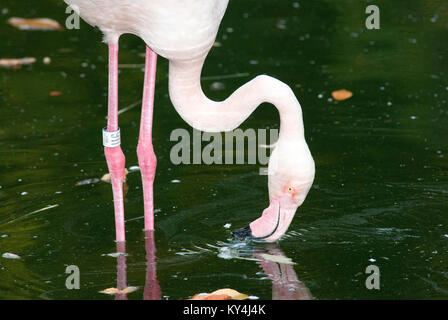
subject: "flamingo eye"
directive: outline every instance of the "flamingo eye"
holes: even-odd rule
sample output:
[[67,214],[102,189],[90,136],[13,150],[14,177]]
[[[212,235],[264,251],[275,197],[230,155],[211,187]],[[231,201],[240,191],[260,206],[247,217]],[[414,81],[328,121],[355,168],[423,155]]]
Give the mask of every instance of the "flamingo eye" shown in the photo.
[[296,193],[296,189],[291,185],[290,184],[286,184],[283,189],[284,194],[285,193],[287,193],[291,196],[294,197]]

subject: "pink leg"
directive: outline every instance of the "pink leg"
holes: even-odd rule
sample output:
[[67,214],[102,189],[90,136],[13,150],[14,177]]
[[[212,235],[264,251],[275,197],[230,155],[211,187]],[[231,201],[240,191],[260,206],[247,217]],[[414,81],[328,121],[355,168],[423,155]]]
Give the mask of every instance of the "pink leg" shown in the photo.
[[[123,184],[125,164],[125,157],[119,145],[114,147],[104,147],[104,150],[111,179],[113,192],[115,217],[116,233],[116,241],[125,241],[124,211],[123,198]],[[110,132],[118,131],[118,44],[109,44],[109,86],[108,109],[108,116],[107,131]]]
[[154,97],[156,74],[157,53],[156,55],[148,46],[146,49],[146,60],[143,97],[139,140],[137,150],[138,157],[142,178],[144,200],[145,230],[154,230],[154,216],[153,193],[153,183],[155,178],[155,174],[157,162],[152,143],[152,125],[153,119]]

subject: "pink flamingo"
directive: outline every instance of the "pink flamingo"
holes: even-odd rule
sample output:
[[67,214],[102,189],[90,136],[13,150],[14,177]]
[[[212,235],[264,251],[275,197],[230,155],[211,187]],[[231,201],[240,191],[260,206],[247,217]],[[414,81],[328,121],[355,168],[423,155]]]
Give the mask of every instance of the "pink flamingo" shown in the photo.
[[105,138],[105,154],[112,181],[117,241],[125,241],[123,194],[122,187],[125,159],[119,144],[118,109],[118,41],[121,34],[130,33],[138,36],[146,42],[146,60],[140,132],[137,151],[143,183],[145,230],[154,230],[153,201],[153,188],[156,166],[156,159],[152,143],[152,129],[156,64],[157,54],[169,60],[169,94],[175,109],[186,122],[197,130],[212,132],[230,131],[237,127],[263,102],[271,103],[277,108],[280,116],[280,127],[279,138],[269,160],[268,171],[268,184],[270,204],[263,212],[261,217],[251,223],[248,227],[237,230],[234,235],[238,237],[250,237],[271,242],[277,240],[286,232],[298,208],[303,202],[314,180],[315,164],[305,140],[301,106],[289,86],[274,78],[264,75],[258,76],[242,86],[223,102],[215,102],[207,98],[201,89],[200,76],[205,59],[215,40],[219,26],[228,4],[228,0],[190,0],[186,1],[172,0],[63,0],[68,4],[78,9],[80,16],[92,26],[98,26],[105,35],[105,41],[109,47],[109,88],[107,129],[102,131]]

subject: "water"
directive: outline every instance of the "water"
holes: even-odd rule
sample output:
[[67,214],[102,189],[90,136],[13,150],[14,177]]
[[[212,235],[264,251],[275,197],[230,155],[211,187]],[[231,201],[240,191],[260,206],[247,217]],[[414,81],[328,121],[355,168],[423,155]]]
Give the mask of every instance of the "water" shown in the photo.
[[[299,210],[285,237],[278,244],[239,243],[231,238],[231,231],[255,219],[268,202],[266,176],[260,176],[258,165],[172,165],[169,159],[171,131],[177,128],[190,129],[174,111],[167,94],[167,61],[159,59],[157,78],[154,141],[158,164],[155,188],[156,234],[145,241],[141,181],[138,171],[128,174],[126,202],[126,256],[112,257],[107,255],[124,249],[115,246],[111,185],[96,180],[107,172],[101,142],[101,128],[105,125],[107,82],[107,48],[101,41],[101,33],[82,22],[80,30],[53,32],[18,31],[5,23],[9,17],[50,17],[63,24],[67,15],[62,1],[19,2],[4,0],[0,6],[0,58],[37,57],[36,64],[16,70],[0,69],[0,253],[17,254],[21,259],[0,258],[0,299],[114,299],[97,291],[124,285],[140,287],[136,292],[116,297],[132,299],[153,298],[184,299],[198,293],[229,287],[260,299],[290,298],[341,299],[415,299],[448,297],[448,219],[446,215],[448,195],[447,155],[448,149],[447,67],[448,7],[444,1],[376,2],[381,10],[381,29],[369,31],[364,26],[366,1],[231,1],[217,39],[221,46],[212,49],[204,69],[203,90],[213,99],[222,100],[246,81],[263,72],[290,84],[302,104],[308,143],[316,162],[316,179],[308,198]],[[120,109],[141,100],[144,44],[135,36],[125,35],[120,46],[120,94]],[[140,110],[139,106],[121,114],[122,144],[128,167],[137,165],[136,151]],[[279,128],[275,108],[264,104],[243,124],[243,128]],[[66,269],[70,264],[80,267],[81,290],[66,290]],[[366,267],[373,264],[380,268],[380,290],[366,290]],[[355,93],[352,99],[340,103],[331,99],[331,91],[344,88]],[[58,96],[48,95],[52,91],[63,92]],[[50,56],[51,65],[41,61]]]

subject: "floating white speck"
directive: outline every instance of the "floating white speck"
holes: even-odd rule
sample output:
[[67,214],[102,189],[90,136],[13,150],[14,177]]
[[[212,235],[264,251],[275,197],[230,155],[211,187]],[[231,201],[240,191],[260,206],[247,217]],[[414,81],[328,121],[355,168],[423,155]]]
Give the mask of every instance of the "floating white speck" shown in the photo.
[[11,253],[5,252],[7,253],[3,253],[2,256],[3,258],[10,259],[20,259],[22,258],[18,255],[13,253]]
[[444,234],[444,237],[448,238],[448,234]]
[[175,180],[171,180],[171,183],[180,183],[181,181],[177,179],[173,179]]
[[370,257],[369,262],[376,262],[376,259],[372,258],[371,259]]
[[22,197],[23,195],[27,195],[29,193],[27,192],[21,192]]
[[135,171],[136,171],[140,170],[139,166],[133,166],[129,167],[128,171],[130,172]]
[[256,296],[251,296],[253,295],[247,297],[249,298],[247,299],[252,300],[257,300],[260,298]]
[[286,21],[284,20],[279,20],[277,23],[277,28],[282,30],[286,29]]
[[220,82],[214,82],[210,85],[210,89],[216,91],[220,90],[224,90],[225,88],[225,87],[224,83]]
[[417,116],[410,116],[410,119],[414,120],[417,119]]
[[107,256],[115,258],[123,256],[128,256],[128,254],[127,253],[119,252],[115,252],[117,253],[102,254],[102,256]]
[[231,227],[231,223],[226,223],[223,227],[227,229],[229,229]]

